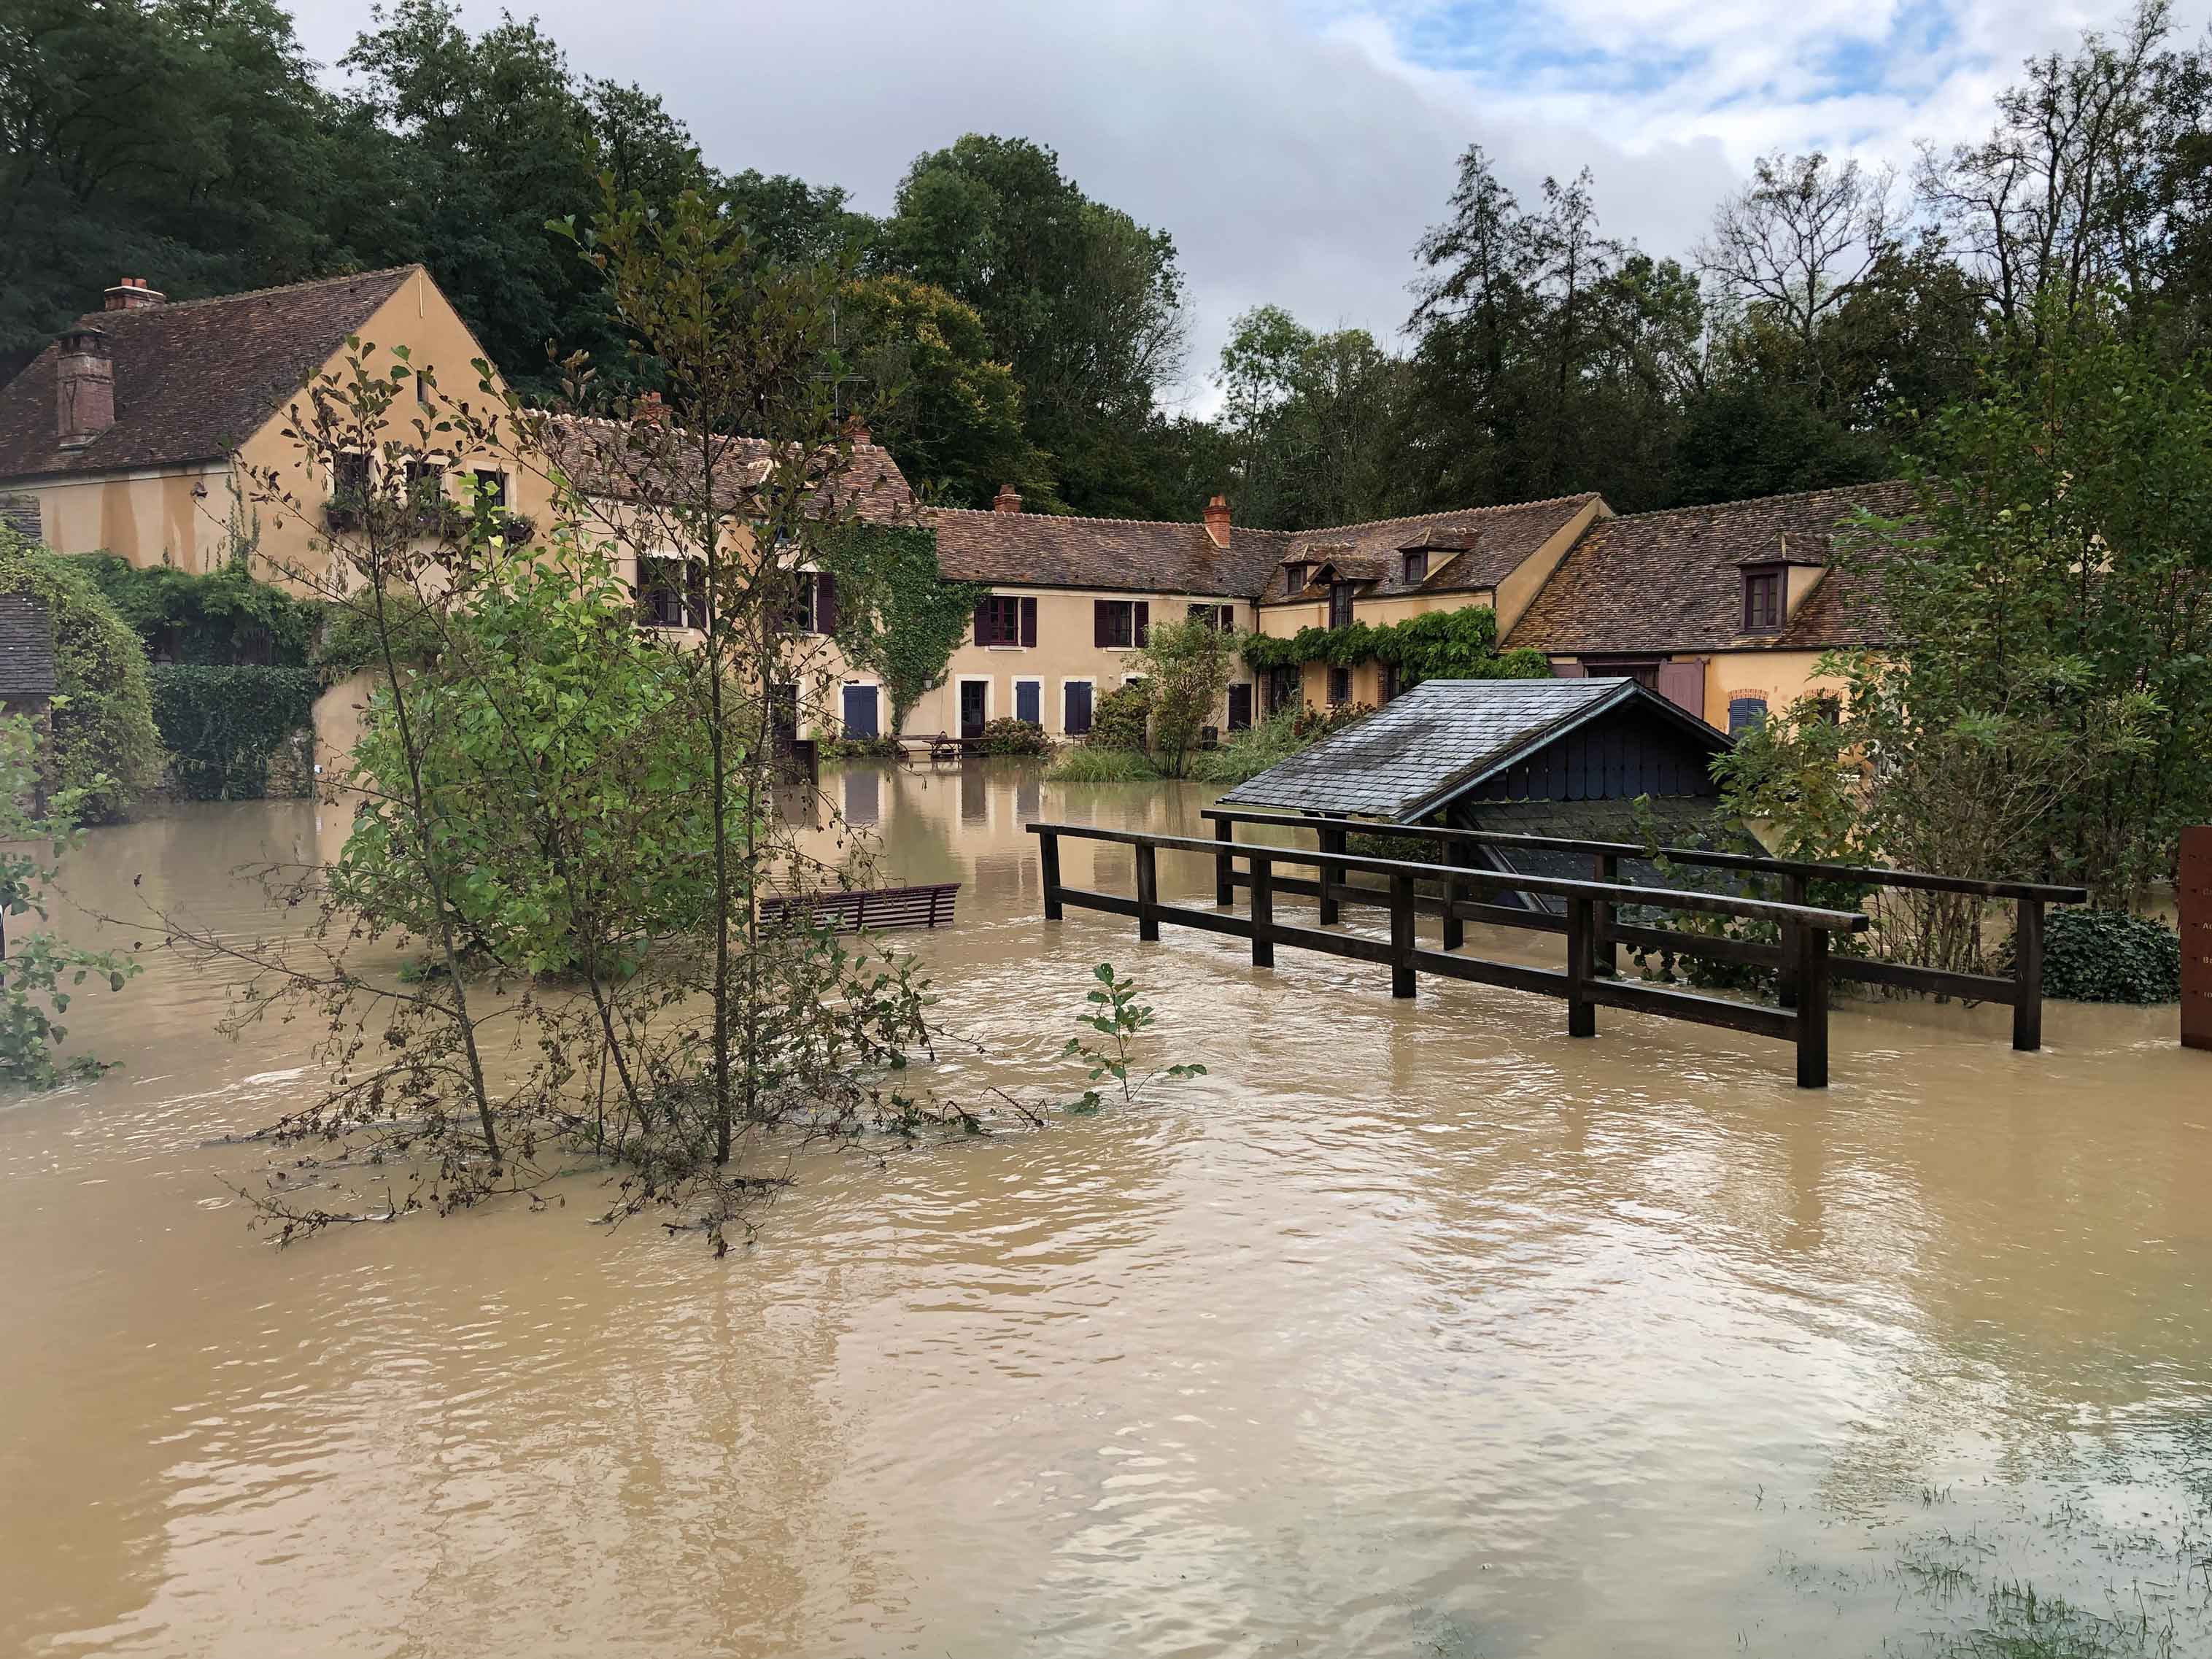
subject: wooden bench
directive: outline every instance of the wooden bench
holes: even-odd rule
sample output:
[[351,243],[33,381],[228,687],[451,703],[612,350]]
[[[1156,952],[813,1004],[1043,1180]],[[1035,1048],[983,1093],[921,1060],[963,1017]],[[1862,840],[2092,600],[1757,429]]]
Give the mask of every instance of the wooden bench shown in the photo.
[[964,755],[965,746],[962,739],[948,732],[941,732],[935,734],[901,735],[895,739],[903,757],[911,750],[926,752],[931,761],[958,760]]
[[761,901],[761,920],[767,924],[799,921],[827,925],[834,931],[951,926],[954,920],[956,896],[961,884],[955,882],[896,888],[826,892],[789,898],[775,896]]

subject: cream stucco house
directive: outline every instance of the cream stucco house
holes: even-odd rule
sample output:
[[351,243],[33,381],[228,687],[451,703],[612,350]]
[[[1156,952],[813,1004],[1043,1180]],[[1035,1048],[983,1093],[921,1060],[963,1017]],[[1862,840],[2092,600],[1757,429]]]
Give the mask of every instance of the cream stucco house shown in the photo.
[[[215,568],[232,547],[234,520],[253,514],[248,476],[274,476],[298,507],[259,507],[259,551],[273,569],[314,568],[325,504],[344,495],[349,480],[331,476],[283,434],[287,411],[318,376],[343,368],[353,337],[378,349],[371,364],[388,363],[398,347],[451,395],[474,394],[483,351],[424,268],[414,265],[231,295],[172,303],[142,279],[127,277],[106,292],[105,310],[85,315],[0,392],[0,492],[35,504],[42,541],[58,552],[110,551],[141,566],[167,564],[196,573]],[[527,518],[544,514],[550,494],[542,477],[493,458],[456,453],[443,457],[446,489],[457,495],[465,479]],[[392,412],[394,439],[410,441],[413,406],[405,399]]]

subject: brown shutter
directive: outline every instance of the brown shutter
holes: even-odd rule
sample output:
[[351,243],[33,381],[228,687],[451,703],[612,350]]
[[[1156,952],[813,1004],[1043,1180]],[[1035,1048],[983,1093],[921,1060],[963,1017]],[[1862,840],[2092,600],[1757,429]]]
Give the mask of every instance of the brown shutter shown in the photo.
[[1134,603],[1133,642],[1138,648],[1146,646],[1148,639],[1149,620],[1149,604],[1144,600]]
[[1023,597],[1019,603],[1019,644],[1024,647],[1035,647],[1037,641],[1037,599],[1034,597]]
[[1699,660],[1680,661],[1664,661],[1658,667],[1656,688],[1660,695],[1699,719],[1704,718],[1704,664]]
[[1105,649],[1110,643],[1109,601],[1094,601],[1094,647]]
[[824,635],[831,635],[836,631],[838,619],[836,577],[832,573],[822,572],[816,574],[814,581],[816,618],[816,631]]
[[1587,667],[1578,659],[1554,659],[1552,664],[1552,673],[1553,678],[1586,678],[1589,676]]
[[993,614],[990,599],[987,598],[978,601],[975,611],[973,625],[974,642],[977,647],[985,647],[997,642],[991,637]]
[[695,629],[704,629],[707,626],[707,581],[706,567],[702,562],[685,562],[685,590],[690,609],[689,625]]

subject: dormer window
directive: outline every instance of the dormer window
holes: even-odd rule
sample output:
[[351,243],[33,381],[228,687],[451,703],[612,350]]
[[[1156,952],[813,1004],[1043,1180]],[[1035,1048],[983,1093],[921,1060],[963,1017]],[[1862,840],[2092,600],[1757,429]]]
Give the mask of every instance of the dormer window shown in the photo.
[[1429,570],[1429,552],[1425,550],[1416,550],[1404,552],[1404,580],[1409,586],[1425,580]]
[[1306,586],[1309,578],[1310,567],[1304,562],[1289,562],[1285,565],[1287,591],[1291,593],[1300,592]]
[[1778,567],[1753,567],[1743,570],[1742,631],[1747,634],[1778,634],[1783,629],[1786,611],[1784,570]]

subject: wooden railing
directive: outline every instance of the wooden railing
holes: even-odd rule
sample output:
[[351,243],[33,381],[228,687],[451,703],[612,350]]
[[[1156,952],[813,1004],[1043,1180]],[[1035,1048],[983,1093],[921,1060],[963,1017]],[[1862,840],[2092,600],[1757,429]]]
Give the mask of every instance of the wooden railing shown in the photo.
[[[1164,923],[1249,939],[1254,966],[1273,968],[1277,945],[1389,966],[1394,997],[1413,997],[1421,972],[1565,999],[1571,1036],[1594,1036],[1596,1007],[1605,1006],[1727,1028],[1793,1042],[1799,1086],[1819,1089],[1828,1084],[1828,989],[1831,933],[1859,932],[1869,924],[1865,915],[1717,894],[1629,887],[1620,884],[1538,877],[1323,851],[1060,823],[1030,823],[1027,830],[1039,837],[1046,920],[1060,921],[1067,905],[1136,918],[1140,940],[1156,941]],[[1595,961],[1600,910],[1625,903],[1773,921],[1782,932],[1779,950],[1791,963],[1798,994],[1793,1008],[1782,1009],[1601,977]],[[1504,921],[1510,926],[1536,927],[1534,912],[1459,898],[1462,890],[1538,892],[1565,902],[1562,926],[1568,943],[1565,971],[1458,955],[1464,920]],[[1388,940],[1276,921],[1273,903],[1277,892],[1344,891],[1342,878],[1361,873],[1384,877],[1390,927]],[[1060,844],[1064,838],[1122,844],[1134,848],[1136,894],[1127,896],[1066,886],[1061,879]],[[1216,860],[1218,909],[1207,910],[1161,902],[1157,857],[1161,851],[1192,853]],[[1416,915],[1441,909],[1446,927],[1443,950],[1424,950],[1415,936]],[[1278,865],[1313,868],[1320,884],[1278,878]],[[1420,902],[1414,884],[1422,880],[1445,884],[1446,897]],[[1249,890],[1249,915],[1231,914],[1238,885]]]
[[[1803,903],[1810,881],[1948,892],[2015,903],[2014,969],[2009,976],[1976,975],[1861,957],[1838,957],[1830,965],[1830,976],[2012,1007],[2014,1048],[2031,1052],[2041,1047],[2044,908],[2050,903],[2085,903],[2087,890],[2076,887],[1948,877],[1913,871],[1784,860],[1751,854],[1378,822],[1328,816],[1215,808],[1203,809],[1218,840],[1228,840],[1237,824],[1311,830],[1323,850],[1342,851],[1350,834],[1406,836],[1435,842],[1446,850],[1488,847],[1588,855],[1598,881],[1617,882],[1622,861],[1664,858],[1670,863],[1778,877],[1785,903]],[[1619,944],[1766,967],[1776,970],[1780,999],[1786,1007],[1797,994],[1789,954],[1772,945],[1621,923],[1613,905],[1599,916],[1601,967],[1616,972]],[[1322,922],[1334,922],[1338,903],[1375,903],[1373,893],[1322,894]],[[1506,925],[1544,926],[1524,921]]]

